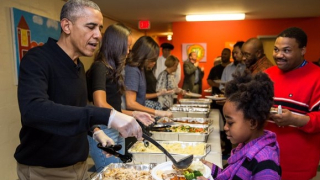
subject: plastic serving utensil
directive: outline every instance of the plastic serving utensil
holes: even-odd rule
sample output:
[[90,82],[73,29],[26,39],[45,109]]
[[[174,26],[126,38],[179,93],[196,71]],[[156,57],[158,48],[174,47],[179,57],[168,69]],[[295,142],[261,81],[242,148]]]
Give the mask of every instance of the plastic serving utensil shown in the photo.
[[98,148],[104,150],[102,151],[106,151],[106,152],[115,156],[121,159],[122,162],[125,163],[132,162],[132,158],[130,156],[124,155],[121,154],[117,152],[117,151],[121,149],[123,147],[120,145],[118,145],[103,147],[101,143],[98,143],[97,146]]
[[153,139],[144,133],[143,133],[142,137],[147,140],[153,144],[167,156],[172,162],[175,167],[179,169],[184,169],[188,168],[191,164],[193,160],[193,155],[190,155],[178,161],[175,160],[170,153],[157,142]]

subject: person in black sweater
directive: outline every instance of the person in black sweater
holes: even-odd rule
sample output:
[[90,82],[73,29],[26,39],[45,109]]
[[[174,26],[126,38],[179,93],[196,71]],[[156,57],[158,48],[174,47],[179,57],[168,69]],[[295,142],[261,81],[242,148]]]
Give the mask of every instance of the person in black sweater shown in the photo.
[[[87,106],[87,90],[85,73],[83,64],[79,59],[80,56],[93,56],[95,50],[101,38],[101,30],[103,22],[103,17],[98,6],[90,0],[69,0],[62,8],[60,17],[61,31],[60,37],[58,41],[49,38],[45,45],[31,49],[21,60],[18,89],[18,99],[21,116],[22,127],[20,133],[20,143],[17,148],[14,156],[17,161],[17,172],[19,179],[26,180],[32,177],[36,179],[65,180],[74,179],[81,180],[88,179],[86,159],[87,159],[89,150],[87,138],[87,133],[92,130],[95,124],[104,124],[119,131],[123,137],[134,136],[141,140],[142,133],[141,128],[134,118],[123,114],[111,109]],[[96,135],[96,140],[106,145],[111,143],[110,139],[103,132]],[[100,131],[97,127],[93,131]]]

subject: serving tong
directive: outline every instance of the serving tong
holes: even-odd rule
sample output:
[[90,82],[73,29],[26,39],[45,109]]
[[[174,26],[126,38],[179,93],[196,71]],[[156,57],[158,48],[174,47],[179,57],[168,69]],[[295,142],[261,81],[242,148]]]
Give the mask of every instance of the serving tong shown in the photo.
[[120,158],[120,160],[124,163],[128,163],[132,162],[132,158],[129,156],[121,154],[116,151],[119,151],[122,147],[122,145],[113,145],[104,147],[101,143],[98,143],[97,146],[98,148],[104,150],[102,151],[106,151],[106,152],[119,158]]
[[143,143],[144,141],[144,146],[147,147],[149,146],[149,142],[153,144],[167,156],[172,162],[175,167],[179,169],[184,169],[190,166],[193,160],[193,155],[190,155],[177,161],[176,161],[170,153],[162,146],[156,141],[149,136],[153,135],[147,130],[149,128],[147,128],[139,122],[139,123],[141,126],[143,134],[142,137],[144,138]]

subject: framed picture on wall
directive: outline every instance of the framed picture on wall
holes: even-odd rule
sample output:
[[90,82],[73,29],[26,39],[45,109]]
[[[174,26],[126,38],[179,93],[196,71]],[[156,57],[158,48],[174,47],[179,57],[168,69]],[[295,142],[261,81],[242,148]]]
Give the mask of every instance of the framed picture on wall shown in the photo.
[[207,60],[207,44],[205,43],[183,43],[182,46],[182,60],[185,61],[188,59],[188,54],[191,52],[196,52],[197,54],[197,60],[200,62],[206,62]]
[[28,52],[28,50],[34,47],[43,45],[47,40],[49,36],[57,40],[58,40],[61,30],[59,21],[54,20],[41,16],[28,12],[12,7],[11,9],[11,13],[13,40],[14,51],[15,69],[16,76],[15,80],[15,84],[18,85],[19,68],[22,57]]

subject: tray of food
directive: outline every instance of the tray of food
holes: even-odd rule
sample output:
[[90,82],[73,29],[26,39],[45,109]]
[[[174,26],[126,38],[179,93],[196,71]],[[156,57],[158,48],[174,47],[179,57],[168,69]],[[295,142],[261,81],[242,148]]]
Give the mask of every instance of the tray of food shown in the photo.
[[151,172],[152,176],[155,180],[184,180],[197,179],[197,177],[202,176],[206,178],[212,179],[211,174],[211,169],[200,161],[193,161],[191,165],[186,169],[176,169],[171,161],[167,162],[165,162],[157,165],[157,166],[153,168]]
[[209,116],[210,110],[209,108],[205,108],[191,107],[171,107],[170,110],[172,113],[174,118],[185,117],[190,117],[207,118]]
[[174,118],[187,117],[202,118],[208,118],[209,114],[209,112],[190,112],[176,111],[172,111],[173,116]]
[[206,142],[209,135],[212,131],[214,127],[207,125],[209,124],[174,124],[170,126],[165,126],[157,125],[150,129],[150,131],[152,134],[152,138],[156,140],[169,141],[175,141],[196,142]]
[[114,163],[112,163],[105,167],[90,180],[113,180],[117,179],[126,180],[132,180],[137,179],[138,176],[140,180],[152,180],[151,170],[158,164],[153,163],[147,164],[138,164],[140,165],[134,164]]
[[158,124],[163,125],[170,125],[179,123],[184,124],[208,124],[208,125],[212,124],[213,119],[209,118],[202,118],[186,117],[179,117],[175,118],[161,117],[157,122]]
[[[177,160],[181,159],[191,154],[195,155],[194,156],[194,159],[200,159],[206,156],[211,150],[211,146],[204,142],[192,142],[170,141],[158,141],[158,143],[162,146]],[[132,154],[133,162],[138,163],[160,163],[168,161],[170,161],[170,159],[166,157],[166,155],[161,152],[157,147],[150,143],[148,147],[146,147],[142,141],[138,141],[134,144],[128,150],[128,152]]]
[[174,107],[170,107],[170,111],[175,111],[190,112],[209,112],[210,110],[209,108],[193,107],[184,107],[172,106]]
[[202,108],[206,108],[210,109],[210,105],[208,104],[175,104],[171,107],[195,107]]
[[179,100],[180,104],[207,104],[209,105],[213,102],[211,101],[213,100],[204,98],[194,99],[188,99],[184,98]]

